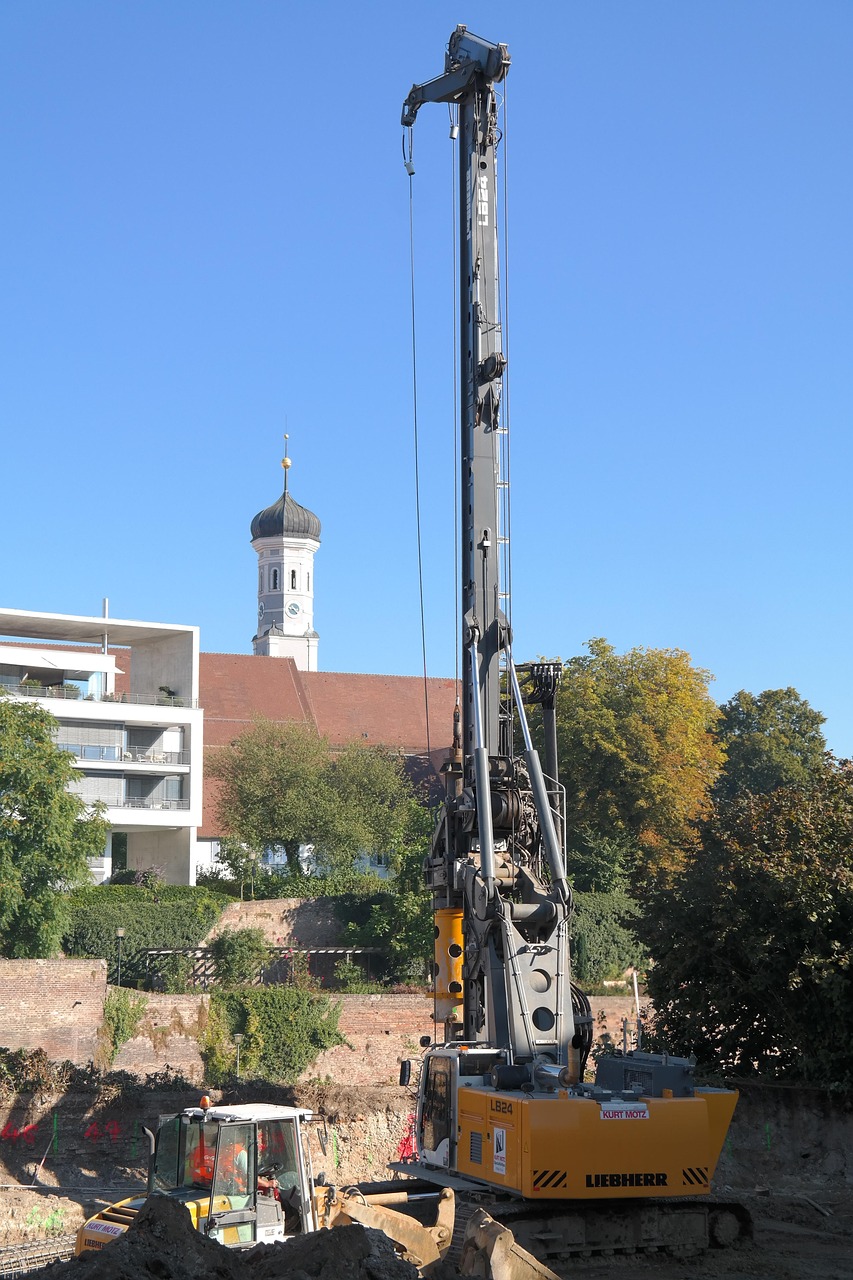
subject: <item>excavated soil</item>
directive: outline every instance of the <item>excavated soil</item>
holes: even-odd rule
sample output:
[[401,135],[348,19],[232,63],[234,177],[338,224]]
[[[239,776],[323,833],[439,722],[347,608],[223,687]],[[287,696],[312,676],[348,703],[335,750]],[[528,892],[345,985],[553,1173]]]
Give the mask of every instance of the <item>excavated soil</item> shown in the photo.
[[[578,1259],[561,1271],[572,1280],[738,1280],[851,1280],[853,1276],[853,1111],[849,1102],[820,1092],[751,1087],[744,1089],[714,1184],[719,1195],[745,1203],[754,1218],[754,1240],[742,1246],[681,1259],[661,1255]],[[20,1100],[0,1117],[10,1133],[37,1124],[39,1135],[48,1131],[50,1116],[59,1116],[58,1139],[43,1160],[42,1139],[30,1149],[21,1140],[0,1145],[0,1245],[68,1233],[105,1202],[130,1194],[142,1181],[146,1150],[134,1135],[161,1115],[195,1103],[196,1095],[138,1091],[118,1099],[75,1097]],[[275,1276],[351,1280],[401,1280],[416,1273],[390,1251],[386,1239],[353,1227],[242,1253],[228,1251],[192,1231],[186,1211],[161,1200],[155,1209],[138,1216],[139,1228],[104,1252],[54,1266],[50,1280],[107,1280],[186,1280],[204,1275],[230,1280],[271,1280]],[[381,1176],[405,1137],[412,1096],[397,1088],[349,1089],[325,1083],[300,1088],[298,1099],[286,1091],[264,1092],[263,1101],[296,1101],[326,1114],[328,1134],[325,1171],[329,1181],[340,1185]],[[262,1100],[246,1087],[238,1100]],[[41,1189],[28,1188],[35,1175]]]
[[274,1280],[281,1276],[293,1280],[416,1280],[417,1269],[397,1256],[390,1242],[382,1233],[354,1225],[239,1252],[221,1246],[194,1230],[187,1209],[164,1197],[152,1197],[127,1232],[104,1251],[87,1253],[66,1263],[53,1264],[30,1275],[60,1280]]

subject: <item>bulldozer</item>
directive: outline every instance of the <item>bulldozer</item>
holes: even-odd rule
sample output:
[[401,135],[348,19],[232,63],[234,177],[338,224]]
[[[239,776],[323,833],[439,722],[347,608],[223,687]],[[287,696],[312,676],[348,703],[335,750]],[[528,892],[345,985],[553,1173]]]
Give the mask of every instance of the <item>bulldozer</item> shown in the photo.
[[267,1104],[212,1105],[205,1095],[198,1105],[162,1119],[156,1133],[146,1129],[151,1144],[147,1192],[101,1209],[77,1231],[75,1255],[104,1248],[127,1230],[149,1195],[165,1195],[186,1206],[195,1228],[228,1248],[245,1249],[302,1234],[356,1222],[382,1230],[394,1243],[401,1255],[425,1272],[447,1251],[452,1237],[455,1207],[453,1191],[408,1179],[340,1188],[327,1184],[324,1174],[313,1172],[312,1136],[324,1147],[324,1126],[309,1109]]

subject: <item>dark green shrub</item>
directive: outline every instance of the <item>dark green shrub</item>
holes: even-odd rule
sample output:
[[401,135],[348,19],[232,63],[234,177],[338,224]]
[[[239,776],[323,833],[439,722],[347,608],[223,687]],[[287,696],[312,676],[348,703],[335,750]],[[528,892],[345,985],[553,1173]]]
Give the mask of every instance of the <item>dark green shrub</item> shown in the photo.
[[632,967],[645,968],[644,951],[634,932],[633,922],[639,914],[639,907],[623,889],[616,889],[606,893],[575,893],[575,908],[570,927],[574,980],[583,988],[621,977],[625,970]]
[[113,977],[117,956],[116,928],[121,927],[125,930],[122,946],[122,982],[145,981],[148,975],[144,951],[151,948],[174,949],[198,946],[218,920],[229,899],[223,895],[187,886],[158,885],[154,887],[123,885],[100,885],[76,890],[69,897],[71,920],[61,942],[65,955],[107,958]]
[[245,1036],[241,1047],[241,1077],[262,1079],[274,1083],[294,1083],[324,1050],[346,1042],[337,1029],[340,1005],[308,988],[297,986],[270,986],[227,990],[215,989],[211,995],[208,1023],[201,1044],[208,1083],[216,1088],[233,1076],[236,1068],[236,1047],[233,1037],[237,1031]]
[[255,981],[261,971],[270,961],[270,949],[262,930],[258,928],[244,928],[222,932],[209,945],[217,981],[224,985],[238,985]]

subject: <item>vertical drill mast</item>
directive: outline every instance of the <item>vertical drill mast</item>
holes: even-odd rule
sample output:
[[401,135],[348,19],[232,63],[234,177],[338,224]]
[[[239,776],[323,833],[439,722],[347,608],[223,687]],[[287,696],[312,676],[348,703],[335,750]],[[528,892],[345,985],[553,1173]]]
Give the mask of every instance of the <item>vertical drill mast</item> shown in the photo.
[[[506,77],[510,61],[505,45],[486,42],[459,25],[448,42],[444,74],[412,89],[403,107],[402,125],[411,128],[422,103],[446,102],[458,105],[459,168],[461,455],[461,565],[463,680],[460,748],[426,870],[436,909],[437,1008],[448,1038],[488,1043],[507,1050],[513,1059],[531,1062],[543,1056],[565,1065],[574,1033],[568,951],[569,892],[551,804],[527,727],[511,658],[509,625],[501,607],[500,528],[501,389],[505,363],[501,339],[495,152],[499,141],[495,84]],[[511,705],[518,711],[525,748],[519,760],[513,757]]]

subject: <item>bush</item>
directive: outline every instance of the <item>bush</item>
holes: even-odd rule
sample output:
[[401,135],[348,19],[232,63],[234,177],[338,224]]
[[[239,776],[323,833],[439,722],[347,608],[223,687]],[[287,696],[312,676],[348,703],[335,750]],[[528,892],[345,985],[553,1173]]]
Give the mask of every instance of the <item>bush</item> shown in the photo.
[[350,994],[372,994],[381,992],[386,989],[383,984],[369,980],[364,970],[359,964],[352,961],[342,960],[334,968],[334,979],[337,990]]
[[151,948],[174,949],[198,946],[220,918],[224,906],[230,900],[223,895],[187,886],[159,886],[102,885],[83,888],[69,895],[71,920],[62,940],[63,951],[69,956],[107,958],[113,966],[117,957],[116,927],[123,927],[125,931],[122,947],[122,981],[145,981],[148,975],[144,951]]
[[260,970],[270,962],[270,950],[263,932],[259,927],[224,931],[214,939],[210,946],[217,981],[224,985],[237,985],[252,982],[258,977]]
[[621,977],[626,969],[633,967],[645,968],[644,950],[634,931],[633,922],[639,915],[639,908],[624,890],[616,889],[606,893],[576,893],[575,908],[570,927],[574,980],[583,988]]
[[212,991],[210,999],[209,1019],[201,1045],[208,1083],[217,1088],[233,1076],[236,1065],[235,1032],[245,1036],[241,1046],[241,1076],[262,1079],[272,1083],[294,1083],[324,1050],[345,1042],[338,1030],[340,1005],[304,986],[271,986]]

